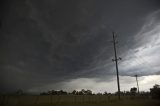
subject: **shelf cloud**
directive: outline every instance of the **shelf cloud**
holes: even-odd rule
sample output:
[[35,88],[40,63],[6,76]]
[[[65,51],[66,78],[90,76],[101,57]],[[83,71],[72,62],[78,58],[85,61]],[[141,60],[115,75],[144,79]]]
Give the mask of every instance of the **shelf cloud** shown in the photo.
[[[0,78],[0,87],[1,91],[12,92],[18,89],[22,89],[28,92],[39,92],[48,89],[64,89],[68,90],[85,88],[88,89],[93,89],[96,93],[107,90],[113,92],[117,89],[112,90],[109,88],[107,89],[107,86],[116,86],[116,77],[115,64],[111,61],[114,57],[112,38],[112,31],[116,32],[118,42],[117,47],[118,56],[122,58],[122,61],[119,61],[119,70],[120,76],[123,80],[122,82],[130,79],[133,84],[134,82],[133,76],[136,74],[143,77],[141,81],[143,82],[145,77],[150,76],[154,77],[159,81],[160,67],[159,59],[160,49],[160,7],[159,9],[160,2],[157,0],[124,0],[120,1],[114,0],[68,0],[33,0],[15,0],[11,2],[7,1],[3,2],[5,6],[1,10],[1,26],[0,31],[1,35],[0,56],[0,71],[1,69]],[[150,80],[147,84],[149,85],[154,84]],[[125,90],[130,89],[126,87],[121,87]],[[130,83],[125,81],[124,86]],[[97,90],[101,88],[101,91]]]

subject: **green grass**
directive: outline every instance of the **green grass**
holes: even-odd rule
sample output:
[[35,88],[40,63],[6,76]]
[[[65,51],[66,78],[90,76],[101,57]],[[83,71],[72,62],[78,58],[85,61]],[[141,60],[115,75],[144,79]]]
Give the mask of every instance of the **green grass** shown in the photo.
[[50,95],[46,96],[5,96],[5,99],[4,96],[1,96],[0,101],[0,106],[160,106],[160,100],[155,100],[150,98],[142,97],[137,97],[133,98],[126,96],[121,97],[121,100],[118,100],[118,97],[114,96],[110,96],[98,95],[90,95],[92,96],[83,95],[85,96],[81,95],[82,96],[76,95],[61,95],[57,96],[51,95],[53,96]]

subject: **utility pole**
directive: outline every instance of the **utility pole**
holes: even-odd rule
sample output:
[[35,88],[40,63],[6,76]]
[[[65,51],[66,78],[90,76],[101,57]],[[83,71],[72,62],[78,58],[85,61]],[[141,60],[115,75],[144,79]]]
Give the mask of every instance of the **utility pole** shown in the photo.
[[118,97],[120,101],[120,87],[119,78],[118,65],[118,60],[121,60],[120,56],[119,58],[117,58],[117,54],[116,47],[117,42],[115,38],[115,34],[116,33],[112,32],[113,36],[113,41],[114,51],[115,59],[112,59],[112,61],[115,61],[116,67],[117,78],[118,92]]
[[139,95],[139,89],[138,78],[137,79],[138,75],[135,75],[137,84],[138,93]]

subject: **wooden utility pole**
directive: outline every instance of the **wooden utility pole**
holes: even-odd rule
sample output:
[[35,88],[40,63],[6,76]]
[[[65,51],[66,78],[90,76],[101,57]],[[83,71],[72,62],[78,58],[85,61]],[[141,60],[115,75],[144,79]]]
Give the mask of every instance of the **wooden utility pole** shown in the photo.
[[137,79],[138,75],[135,75],[137,84],[138,93],[139,95],[139,89],[138,78]]
[[115,38],[115,34],[116,33],[112,32],[113,36],[113,41],[114,51],[115,59],[112,59],[112,61],[115,61],[116,67],[117,80],[118,90],[118,97],[120,100],[120,87],[119,78],[118,65],[118,60],[121,60],[121,58],[117,58],[117,54],[116,47],[117,42]]

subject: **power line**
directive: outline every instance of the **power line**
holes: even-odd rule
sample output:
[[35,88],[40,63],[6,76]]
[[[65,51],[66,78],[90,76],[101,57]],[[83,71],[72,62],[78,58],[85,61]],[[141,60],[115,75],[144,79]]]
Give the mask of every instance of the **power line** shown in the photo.
[[135,75],[137,84],[138,93],[139,95],[139,89],[138,78],[137,79],[138,75]]
[[112,59],[112,61],[115,61],[116,67],[117,78],[118,92],[118,97],[120,100],[120,87],[119,78],[118,65],[118,60],[121,60],[121,58],[117,58],[117,54],[116,47],[117,41],[115,39],[115,34],[116,33],[112,32],[113,36],[113,41],[114,51],[115,59]]

